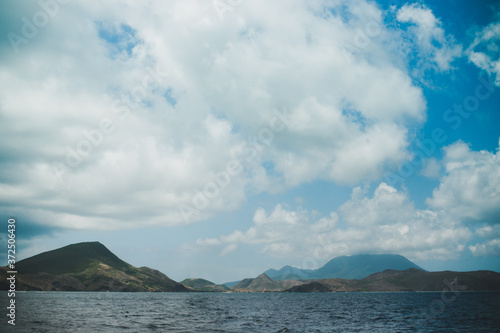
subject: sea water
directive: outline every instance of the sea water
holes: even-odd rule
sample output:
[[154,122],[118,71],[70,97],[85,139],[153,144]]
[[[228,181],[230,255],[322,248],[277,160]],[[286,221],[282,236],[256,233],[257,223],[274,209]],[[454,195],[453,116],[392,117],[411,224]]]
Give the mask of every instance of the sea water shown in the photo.
[[[127,293],[93,292],[17,292],[16,297],[16,327],[7,323],[8,317],[4,313],[0,326],[0,332],[226,332],[423,332],[500,332],[500,293],[472,292],[448,293],[308,293],[302,294],[280,293]],[[8,300],[6,292],[1,293],[1,303],[5,313]]]

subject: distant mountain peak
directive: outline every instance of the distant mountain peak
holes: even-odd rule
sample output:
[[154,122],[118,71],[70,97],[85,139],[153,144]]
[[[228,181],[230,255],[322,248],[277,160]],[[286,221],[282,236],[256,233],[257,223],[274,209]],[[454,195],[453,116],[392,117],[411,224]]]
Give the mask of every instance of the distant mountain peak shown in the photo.
[[255,278],[258,279],[273,280],[265,273],[263,273],[259,275]]
[[269,277],[275,280],[282,281],[288,279],[296,279],[300,280],[315,279],[341,278],[346,279],[361,279],[369,275],[389,269],[398,270],[404,270],[412,268],[423,270],[423,269],[406,258],[398,254],[357,254],[348,256],[339,256],[332,259],[323,266],[315,270],[301,269],[289,266],[285,266],[279,270],[270,269],[265,272]]
[[17,268],[25,272],[41,272],[51,274],[61,274],[81,272],[87,269],[92,265],[96,263],[101,263],[110,267],[118,269],[127,269],[133,267],[120,259],[106,247],[98,241],[86,242],[71,244],[64,247],[42,253],[18,262]]
[[270,278],[267,274],[263,273],[255,278],[248,278],[242,280],[230,289],[241,291],[256,291],[260,292],[265,291],[277,291],[284,290],[283,284]]

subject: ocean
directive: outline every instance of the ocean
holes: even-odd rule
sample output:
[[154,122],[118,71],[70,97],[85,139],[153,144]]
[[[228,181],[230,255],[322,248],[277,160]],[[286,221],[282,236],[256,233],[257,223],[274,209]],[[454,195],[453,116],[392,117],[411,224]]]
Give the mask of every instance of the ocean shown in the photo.
[[[315,332],[500,332],[500,293],[473,292],[447,293],[430,292],[420,293],[308,293],[301,294],[281,293],[130,293],[96,292],[17,292],[16,297],[16,326],[9,325],[5,313],[0,324],[0,332],[154,332]],[[1,293],[2,310],[7,313],[8,298],[6,292]]]

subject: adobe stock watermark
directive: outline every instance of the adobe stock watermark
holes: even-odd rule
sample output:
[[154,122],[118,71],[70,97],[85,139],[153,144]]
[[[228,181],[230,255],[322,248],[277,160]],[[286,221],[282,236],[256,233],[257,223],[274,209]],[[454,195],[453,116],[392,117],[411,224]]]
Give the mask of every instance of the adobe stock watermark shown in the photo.
[[[490,98],[495,90],[495,85],[490,76],[486,79],[480,75],[477,77],[478,83],[473,93],[465,97],[461,103],[456,103],[451,107],[444,111],[443,116],[443,120],[454,130],[458,130],[466,119],[479,109],[481,103]],[[409,177],[415,173],[418,167],[422,165],[425,159],[431,157],[438,147],[448,139],[444,129],[437,127],[432,130],[431,137],[421,141],[417,139],[413,142],[417,148],[415,151],[415,158],[408,160],[401,164],[396,172],[386,173],[385,180],[391,187],[404,182],[404,179]]]
[[[56,177],[62,182],[64,182],[63,176],[67,173],[77,168],[85,158],[89,157],[96,148],[103,144],[106,136],[111,134],[115,131],[117,120],[110,117],[102,117],[96,127],[89,130],[82,130],[81,134],[83,138],[74,146],[66,146],[66,153],[64,163],[58,162],[51,163],[52,169]],[[114,106],[112,110],[113,116],[119,120],[122,121],[128,118],[133,110],[138,108],[141,102],[155,86],[161,84],[164,78],[168,76],[170,72],[160,72],[148,66],[145,70],[149,73],[143,78],[142,82],[133,88],[130,95],[122,92],[120,98],[114,99]]]
[[37,2],[41,10],[35,12],[30,18],[24,16],[20,18],[23,24],[21,28],[20,34],[11,31],[6,35],[14,52],[18,55],[20,46],[27,43],[38,35],[40,29],[44,28],[49,22],[53,18],[60,12],[60,5],[65,5],[71,1],[69,0],[41,0]]
[[233,12],[236,7],[240,6],[243,1],[244,0],[214,0],[213,2],[213,6],[215,10],[221,21],[224,20],[224,16],[226,12]]
[[243,143],[238,155],[227,162],[224,169],[216,173],[212,172],[209,173],[210,180],[200,189],[195,187],[191,205],[184,203],[179,204],[178,209],[184,221],[189,223],[193,215],[198,215],[209,206],[211,200],[215,199],[231,182],[232,179],[240,174],[243,170],[243,162],[250,162],[254,160],[260,152],[271,145],[275,137],[275,134],[283,131],[289,126],[290,116],[284,107],[283,112],[273,109],[273,117],[270,119],[267,127],[260,129],[257,135],[248,139]]
[[16,283],[17,278],[16,259],[16,220],[13,218],[9,218],[7,222],[8,239],[7,266],[8,270],[7,271],[8,291],[7,295],[9,298],[9,305],[7,309],[8,324],[15,326],[16,324]]

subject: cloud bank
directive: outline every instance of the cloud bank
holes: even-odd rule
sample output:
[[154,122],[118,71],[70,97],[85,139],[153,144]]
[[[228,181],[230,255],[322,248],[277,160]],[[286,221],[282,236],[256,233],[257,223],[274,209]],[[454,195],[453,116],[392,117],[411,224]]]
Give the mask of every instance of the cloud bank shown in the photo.
[[252,227],[245,231],[235,231],[231,234],[215,239],[199,239],[196,244],[201,247],[226,246],[221,255],[227,254],[227,249],[236,250],[238,244],[254,244],[263,254],[291,259],[303,258],[302,268],[313,268],[334,256],[364,253],[399,253],[413,260],[445,260],[456,259],[467,248],[475,256],[499,256],[500,226],[500,172],[499,151],[495,154],[484,151],[475,152],[462,142],[458,142],[445,148],[445,156],[441,162],[447,171],[440,179],[440,185],[427,200],[430,209],[416,209],[408,194],[381,182],[370,196],[366,188],[354,187],[351,198],[328,216],[320,216],[299,208],[295,210],[279,204],[269,213],[260,207],[255,213]]
[[[210,1],[170,1],[152,1],[147,6],[126,2],[112,8],[97,1],[73,2],[46,10],[34,2],[27,5],[11,4],[10,32],[25,40],[2,40],[1,51],[0,128],[5,138],[0,145],[2,155],[0,189],[2,206],[14,214],[48,225],[76,229],[112,229],[142,225],[175,225],[203,220],[217,212],[235,209],[245,201],[248,194],[291,188],[320,179],[349,184],[378,179],[386,165],[396,165],[408,156],[408,125],[425,121],[425,102],[421,89],[414,84],[405,68],[392,60],[397,56],[384,46],[398,36],[383,24],[384,13],[372,2],[304,1],[245,2],[220,16]],[[242,167],[224,188],[212,189],[213,175],[228,169],[228,163],[236,159]],[[277,110],[288,115],[286,128],[279,132],[267,131]],[[196,203],[197,195],[201,192],[209,203]],[[189,214],[182,214],[180,207],[190,207]]]

